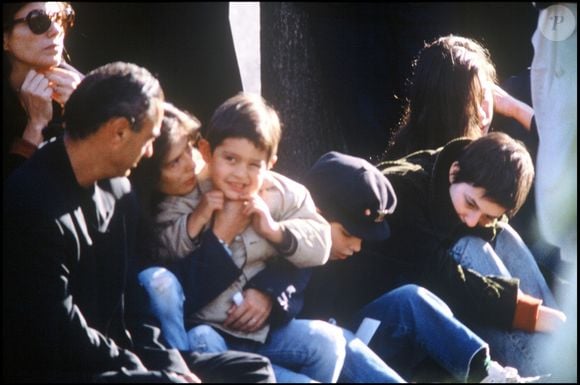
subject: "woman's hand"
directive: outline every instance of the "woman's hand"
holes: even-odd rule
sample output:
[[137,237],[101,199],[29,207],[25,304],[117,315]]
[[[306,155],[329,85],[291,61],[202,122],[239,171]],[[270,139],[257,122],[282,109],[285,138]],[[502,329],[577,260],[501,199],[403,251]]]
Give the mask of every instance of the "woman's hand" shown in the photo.
[[28,121],[23,133],[23,139],[37,146],[43,141],[42,130],[47,126],[53,115],[52,98],[53,89],[49,85],[50,81],[45,75],[34,70],[30,70],[27,74],[22,84],[18,93],[19,99],[28,117]]
[[83,78],[83,75],[76,71],[71,70],[58,67],[54,67],[45,73],[46,78],[49,80],[49,84],[53,91],[51,96],[53,100],[57,101],[59,104],[64,105]]
[[533,108],[513,97],[500,87],[494,84],[493,91],[494,109],[497,114],[512,118],[519,122],[524,127],[529,130],[531,129],[531,121],[534,114]]

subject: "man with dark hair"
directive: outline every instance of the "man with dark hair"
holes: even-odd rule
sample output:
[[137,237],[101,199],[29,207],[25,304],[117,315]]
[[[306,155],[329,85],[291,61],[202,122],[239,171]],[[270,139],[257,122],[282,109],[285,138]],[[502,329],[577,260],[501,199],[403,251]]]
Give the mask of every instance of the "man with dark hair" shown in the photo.
[[158,341],[159,331],[142,317],[147,305],[137,283],[138,231],[138,207],[127,176],[143,156],[152,156],[152,143],[159,134],[163,110],[164,93],[158,81],[145,69],[129,63],[115,62],[98,68],[87,75],[67,102],[65,114],[65,134],[40,148],[29,161],[11,175],[4,185],[4,252],[3,277],[4,321],[3,325],[4,351],[3,379],[9,382],[83,382],[91,381],[162,382],[234,381],[247,382],[274,381],[268,359],[229,351],[221,355],[182,355],[176,350],[168,350]]

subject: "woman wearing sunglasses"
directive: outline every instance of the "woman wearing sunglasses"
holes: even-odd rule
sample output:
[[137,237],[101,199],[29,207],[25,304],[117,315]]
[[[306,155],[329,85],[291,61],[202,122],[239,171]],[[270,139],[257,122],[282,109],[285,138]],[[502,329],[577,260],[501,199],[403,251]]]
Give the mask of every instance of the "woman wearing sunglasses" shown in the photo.
[[3,172],[4,178],[34,152],[40,143],[60,133],[61,129],[60,118],[63,106],[82,78],[82,74],[64,61],[65,50],[64,43],[65,33],[74,23],[74,11],[68,2],[19,2],[3,4]]

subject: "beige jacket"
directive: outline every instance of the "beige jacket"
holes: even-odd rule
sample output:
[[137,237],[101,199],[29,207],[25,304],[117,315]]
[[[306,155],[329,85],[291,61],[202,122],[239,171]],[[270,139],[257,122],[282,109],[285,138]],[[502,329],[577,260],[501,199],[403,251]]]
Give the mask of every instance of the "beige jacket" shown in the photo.
[[[297,267],[310,267],[324,264],[328,260],[331,244],[330,227],[327,221],[317,213],[314,203],[307,189],[302,185],[278,173],[270,171],[260,194],[269,207],[272,218],[293,234],[297,241],[297,247],[294,253],[285,257]],[[241,269],[242,273],[224,292],[195,314],[185,316],[196,322],[207,323],[235,336],[264,342],[269,331],[269,324],[254,333],[244,333],[227,329],[221,325],[227,317],[226,313],[233,303],[232,298],[235,293],[242,291],[248,281],[265,267],[266,261],[277,256],[278,252],[268,241],[258,235],[250,225],[239,235],[235,238],[229,246],[234,263]],[[212,189],[211,181],[205,179],[199,181],[197,188],[187,196],[169,197],[160,203],[160,213],[156,219],[156,223],[162,246],[159,254],[168,260],[184,257],[196,247],[196,241],[189,238],[187,231],[187,217],[199,203],[202,194]]]

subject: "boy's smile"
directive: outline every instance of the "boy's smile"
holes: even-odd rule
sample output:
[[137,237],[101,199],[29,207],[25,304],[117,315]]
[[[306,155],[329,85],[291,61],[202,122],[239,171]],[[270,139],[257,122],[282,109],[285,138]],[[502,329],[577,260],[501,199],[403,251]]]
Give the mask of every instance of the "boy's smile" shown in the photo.
[[251,141],[244,138],[227,138],[219,145],[215,149],[207,160],[212,180],[214,187],[222,191],[227,199],[236,200],[241,199],[241,197],[257,194],[263,184],[264,178],[268,168],[267,151],[258,149]]

